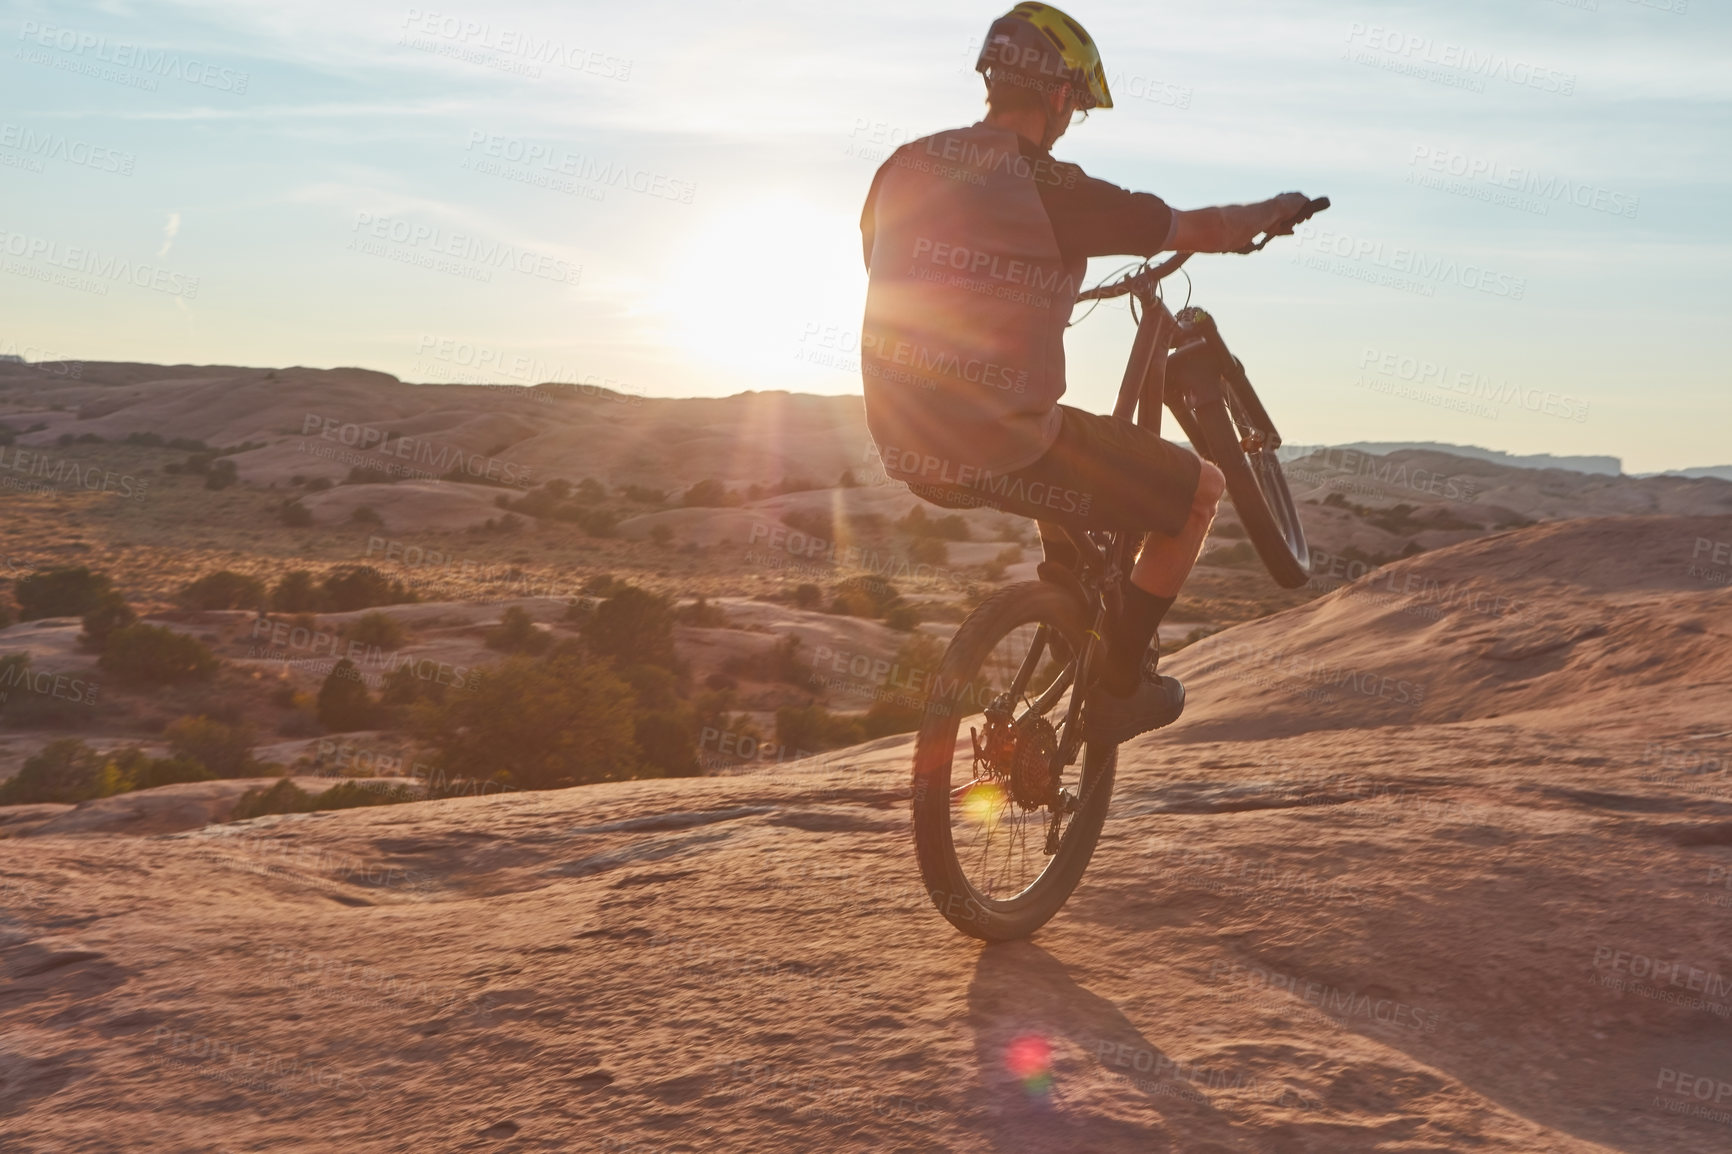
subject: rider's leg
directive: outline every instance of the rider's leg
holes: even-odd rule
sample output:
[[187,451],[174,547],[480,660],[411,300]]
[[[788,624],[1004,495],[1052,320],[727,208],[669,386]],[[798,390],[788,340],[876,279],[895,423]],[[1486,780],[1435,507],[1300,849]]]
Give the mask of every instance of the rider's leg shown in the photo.
[[1201,461],[1198,482],[1187,520],[1177,535],[1148,534],[1125,591],[1118,633],[1110,640],[1101,684],[1109,692],[1121,697],[1130,695],[1140,686],[1142,661],[1166,612],[1170,609],[1199,555],[1224,490],[1224,476],[1216,466]]

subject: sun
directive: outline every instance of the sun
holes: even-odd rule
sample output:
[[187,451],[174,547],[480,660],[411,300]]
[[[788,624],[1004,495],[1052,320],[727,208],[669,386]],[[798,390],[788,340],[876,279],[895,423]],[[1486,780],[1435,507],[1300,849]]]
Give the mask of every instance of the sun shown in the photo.
[[[748,378],[754,388],[800,387],[836,376],[833,363],[851,355],[857,364],[857,328],[865,300],[866,276],[861,260],[857,218],[792,195],[772,195],[721,207],[697,229],[695,240],[680,252],[657,300],[666,327],[665,340],[697,365]],[[826,341],[825,369],[814,371],[811,358],[802,358],[802,346]]]

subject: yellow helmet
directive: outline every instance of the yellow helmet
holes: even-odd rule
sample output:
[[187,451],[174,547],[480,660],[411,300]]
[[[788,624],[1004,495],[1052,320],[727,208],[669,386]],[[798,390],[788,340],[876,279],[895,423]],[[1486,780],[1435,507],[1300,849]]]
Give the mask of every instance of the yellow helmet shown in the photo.
[[1081,25],[1061,10],[1049,4],[1026,0],[992,23],[975,68],[983,74],[992,68],[1026,75],[1042,75],[1069,82],[1078,90],[1079,106],[1084,109],[1114,107],[1096,42]]

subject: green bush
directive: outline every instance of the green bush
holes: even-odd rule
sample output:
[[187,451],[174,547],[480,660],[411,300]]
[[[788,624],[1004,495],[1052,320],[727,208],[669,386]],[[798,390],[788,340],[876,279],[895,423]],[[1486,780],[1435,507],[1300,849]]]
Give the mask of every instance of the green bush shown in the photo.
[[909,544],[907,552],[909,560],[916,564],[942,566],[948,564],[948,547],[945,541],[936,537],[921,537],[914,540]]
[[843,615],[870,618],[880,617],[901,601],[898,592],[888,580],[876,574],[868,574],[844,580],[836,586],[831,612]]
[[286,572],[271,590],[270,607],[277,611],[293,613],[309,612],[318,609],[319,597],[312,572],[296,569]]
[[88,567],[78,566],[38,571],[19,579],[14,585],[14,597],[19,607],[21,620],[28,621],[51,617],[82,616],[97,606],[105,596],[113,592],[112,581],[105,575],[92,572]]
[[370,728],[376,718],[377,710],[357,668],[351,660],[344,658],[335,665],[321,686],[317,697],[316,712],[319,722],[332,732],[346,732]]
[[136,624],[137,615],[119,594],[110,592],[85,614],[82,619],[83,631],[79,640],[89,650],[100,652],[106,649],[109,639],[115,631]]
[[408,639],[408,630],[392,616],[377,612],[369,612],[343,631],[347,638],[363,646],[385,650],[400,648]]
[[99,796],[105,796],[174,784],[214,780],[217,776],[199,762],[179,757],[153,758],[137,747],[127,747],[111,754],[99,773]]
[[344,612],[391,604],[412,603],[418,600],[417,595],[405,587],[401,581],[392,581],[372,566],[340,566],[327,573],[321,584],[321,610],[329,612]]
[[255,609],[265,606],[267,600],[265,586],[258,579],[228,570],[219,570],[199,578],[184,586],[176,599],[185,608],[203,610]]
[[641,776],[641,756],[636,740],[636,698],[633,689],[603,664],[585,661],[568,647],[561,647],[542,660],[516,655],[480,671],[471,687],[450,697],[444,706],[418,705],[415,710],[416,730],[435,750],[435,767],[444,778],[498,782],[528,789],[546,789]]
[[617,660],[620,664],[644,663],[674,668],[675,662],[672,632],[673,612],[667,599],[630,585],[622,585],[615,588],[583,626],[583,635],[592,652],[600,656]]
[[545,652],[552,642],[551,634],[538,630],[531,615],[522,607],[513,606],[505,609],[501,624],[487,631],[485,641],[488,647],[507,652],[537,654]]
[[921,619],[919,612],[914,606],[903,604],[892,607],[885,615],[884,620],[887,626],[897,631],[908,632],[916,629]]
[[804,707],[784,707],[776,711],[776,740],[782,748],[808,750],[815,752],[858,743],[866,738],[861,719],[831,713],[820,705],[812,704]]
[[207,678],[214,674],[219,664],[215,656],[197,639],[166,628],[139,623],[112,631],[98,665],[123,682],[144,683],[171,683]]
[[236,466],[232,460],[222,459],[211,462],[205,473],[204,487],[208,490],[220,490],[236,484],[238,478]]
[[169,724],[164,731],[171,757],[195,763],[209,770],[215,777],[230,778],[256,775],[260,767],[252,755],[256,735],[251,725],[244,723],[231,725],[201,715],[182,717]]
[[816,609],[822,602],[822,590],[818,585],[810,583],[802,583],[793,590],[793,602],[796,607],[808,610]]
[[104,761],[101,755],[76,738],[54,741],[26,760],[15,775],[0,785],[0,805],[47,803],[73,804],[99,796],[100,776]]
[[706,628],[725,628],[728,623],[727,616],[721,607],[710,604],[704,596],[699,595],[692,604],[679,607],[675,613],[676,619],[684,624]]
[[310,794],[300,788],[289,778],[283,778],[270,787],[249,789],[239,798],[228,816],[228,820],[237,821],[273,814],[301,813],[402,803],[421,799],[415,788],[405,785],[393,785],[377,788],[371,783],[341,782],[317,794]]
[[[686,490],[682,498],[682,504],[688,507],[720,507],[730,503],[730,495],[721,481],[710,477],[695,483]],[[736,496],[731,503],[738,504],[739,500]]]

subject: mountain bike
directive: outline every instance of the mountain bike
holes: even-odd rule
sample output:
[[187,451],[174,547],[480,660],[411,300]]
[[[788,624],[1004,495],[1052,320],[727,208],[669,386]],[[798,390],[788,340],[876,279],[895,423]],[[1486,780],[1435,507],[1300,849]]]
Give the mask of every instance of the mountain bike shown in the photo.
[[[1097,845],[1113,787],[1117,749],[1084,739],[1084,701],[1114,625],[1116,592],[1130,571],[1140,533],[1065,531],[1081,560],[1074,571],[1043,565],[1041,580],[1017,583],[996,592],[964,619],[929,684],[915,750],[913,800],[916,851],[927,892],[943,916],[964,933],[989,942],[1026,937],[1050,920],[1073,892]],[[1195,254],[1181,253],[1079,294],[1079,301],[1130,296],[1137,329],[1113,414],[1159,432],[1164,404],[1198,454],[1221,469],[1235,510],[1260,559],[1278,585],[1292,589],[1306,583],[1309,560],[1305,536],[1276,454],[1282,440],[1240,362],[1228,349],[1212,317],[1199,307],[1168,311],[1159,285]],[[1322,197],[1238,252],[1254,252],[1330,205]]]

